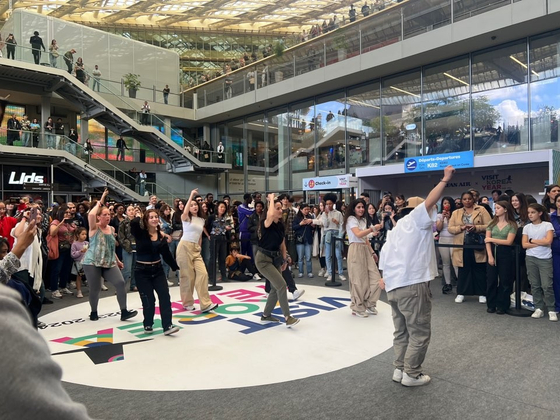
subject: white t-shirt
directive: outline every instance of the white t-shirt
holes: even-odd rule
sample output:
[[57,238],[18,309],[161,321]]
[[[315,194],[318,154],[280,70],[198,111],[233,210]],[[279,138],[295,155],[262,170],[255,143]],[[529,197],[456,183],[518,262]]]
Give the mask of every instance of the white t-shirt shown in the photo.
[[348,237],[348,243],[367,243],[366,240],[367,236],[360,238],[355,235],[352,231],[352,228],[357,227],[361,230],[365,230],[367,226],[367,222],[364,218],[358,219],[354,216],[349,216],[347,220],[346,226],[346,230]]
[[387,240],[381,251],[378,269],[383,270],[383,278],[388,292],[394,289],[429,281],[437,276],[438,270],[432,228],[436,218],[436,212],[432,209],[429,214],[425,205],[421,204],[414,209],[409,215],[399,220],[396,226],[387,233]]
[[[528,239],[545,239],[548,231],[554,230],[553,225],[549,222],[543,221],[542,223],[536,224],[531,223],[523,227],[523,235],[527,235]],[[552,258],[552,251],[550,246],[538,246],[534,248],[530,248],[526,250],[526,255],[529,256],[535,257],[539,259],[547,259]]]
[[181,240],[196,243],[198,243],[202,234],[205,222],[203,218],[197,217],[191,217],[191,221],[182,221],[183,229],[183,234]]

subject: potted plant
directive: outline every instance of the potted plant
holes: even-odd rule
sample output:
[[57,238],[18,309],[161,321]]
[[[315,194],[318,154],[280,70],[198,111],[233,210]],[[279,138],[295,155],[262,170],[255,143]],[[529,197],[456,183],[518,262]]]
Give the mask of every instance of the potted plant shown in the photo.
[[124,86],[128,89],[130,98],[136,98],[136,93],[139,88],[140,88],[141,84],[140,79],[139,81],[140,75],[131,73],[128,73],[123,76]]
[[344,35],[345,34],[340,34],[333,39],[333,44],[334,48],[338,50],[338,61],[342,61],[342,60],[346,59],[347,55],[348,44]]
[[281,57],[283,55],[285,48],[285,46],[283,42],[282,41],[278,41],[274,44],[273,48],[274,52],[277,57]]

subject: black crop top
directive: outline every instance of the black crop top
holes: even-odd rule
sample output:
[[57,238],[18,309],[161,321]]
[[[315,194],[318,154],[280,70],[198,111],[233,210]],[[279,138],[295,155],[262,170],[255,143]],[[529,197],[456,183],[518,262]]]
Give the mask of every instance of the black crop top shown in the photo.
[[136,238],[136,259],[140,262],[151,262],[160,260],[162,258],[170,267],[173,271],[180,270],[169,249],[167,241],[160,233],[156,241],[151,240],[149,232],[140,226],[140,218],[136,217],[130,221],[131,234]]
[[277,222],[272,222],[270,226],[267,229],[264,224],[265,220],[260,221],[260,228],[258,246],[264,249],[272,252],[276,252],[280,251],[281,244],[283,243],[285,234],[285,230],[284,225],[281,221]]

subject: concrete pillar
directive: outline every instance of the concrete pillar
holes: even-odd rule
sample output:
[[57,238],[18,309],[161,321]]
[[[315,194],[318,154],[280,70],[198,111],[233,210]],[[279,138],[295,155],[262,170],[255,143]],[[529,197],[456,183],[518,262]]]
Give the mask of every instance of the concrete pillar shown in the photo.
[[169,118],[164,118],[164,134],[171,139],[171,119]]
[[218,144],[219,143],[213,143],[212,140],[213,140],[211,135],[210,124],[204,124],[203,127],[203,142],[206,141],[212,146],[215,151]]
[[81,119],[79,136],[80,142],[81,145],[85,145],[86,140],[89,136],[89,127],[88,120]]

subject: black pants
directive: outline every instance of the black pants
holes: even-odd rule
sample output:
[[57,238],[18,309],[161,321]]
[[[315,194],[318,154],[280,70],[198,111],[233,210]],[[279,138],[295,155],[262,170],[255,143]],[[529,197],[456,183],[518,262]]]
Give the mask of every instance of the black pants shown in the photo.
[[7,58],[10,59],[15,59],[15,46],[11,45],[13,46],[8,45],[7,48]]
[[474,249],[463,249],[463,267],[459,267],[459,273],[457,287],[457,295],[473,295],[484,296],[486,292],[486,263],[477,263],[475,258]]
[[153,265],[143,264],[137,263],[134,268],[135,281],[142,301],[143,306],[144,326],[150,327],[153,325],[155,310],[155,299],[154,290],[158,296],[161,320],[163,329],[166,330],[172,323],[172,312],[168,285],[166,277],[161,263]]
[[41,52],[42,51],[33,49],[32,53],[33,53],[34,60],[35,64],[39,64],[40,62]]
[[[290,293],[293,293],[297,288],[292,274],[288,267],[282,272],[282,275]],[[266,279],[265,286],[265,291],[266,293],[270,293],[271,287],[271,283],[267,280]]]
[[505,312],[510,306],[510,298],[513,288],[513,282],[515,278],[515,263],[514,248],[507,246],[498,246],[494,248],[495,266],[487,265],[486,269],[487,287],[486,295],[488,308],[494,309],[496,308]]
[[[245,271],[249,271],[253,275],[257,273],[256,265],[251,260],[243,259],[240,263],[236,272],[238,271],[242,274],[231,274],[230,279],[238,281],[249,281],[254,277],[245,274]],[[270,284],[269,284],[267,280],[267,283],[270,289]]]
[[223,279],[227,279],[227,272],[225,263],[228,253],[227,251],[228,243],[224,234],[219,236],[217,236],[215,241],[214,258],[217,258],[220,273]]

